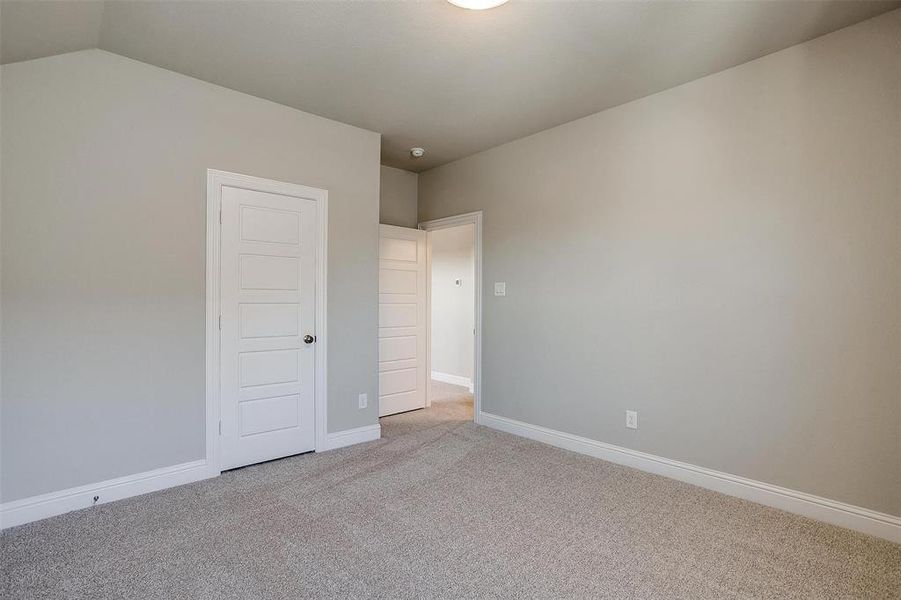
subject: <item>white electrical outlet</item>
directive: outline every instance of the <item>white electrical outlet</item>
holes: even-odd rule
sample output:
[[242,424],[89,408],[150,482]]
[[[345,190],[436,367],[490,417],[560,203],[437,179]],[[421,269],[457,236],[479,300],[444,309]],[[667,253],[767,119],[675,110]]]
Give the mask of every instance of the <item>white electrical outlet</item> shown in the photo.
[[632,429],[638,429],[638,415],[637,411],[626,410],[626,427]]
[[368,404],[368,394],[364,393],[359,395],[358,399],[359,409],[363,409],[367,408]]
[[495,282],[494,287],[494,292],[495,296],[505,296],[506,291],[505,282]]

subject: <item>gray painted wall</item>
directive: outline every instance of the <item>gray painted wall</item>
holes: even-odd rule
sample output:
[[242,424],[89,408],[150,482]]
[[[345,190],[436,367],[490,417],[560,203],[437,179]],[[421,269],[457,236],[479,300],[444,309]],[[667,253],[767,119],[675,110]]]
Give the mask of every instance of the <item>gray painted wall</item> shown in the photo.
[[[488,412],[894,514],[901,515],[901,346],[899,149],[901,145],[901,11],[897,11],[723,72],[469,157],[420,175],[419,212],[422,221],[480,209],[484,210],[484,266],[483,409]],[[639,410],[640,430],[624,428],[624,410]],[[492,296],[493,281],[507,281],[507,297]]]
[[418,174],[401,169],[381,165],[380,176],[380,208],[379,213],[380,223],[397,226],[415,228],[418,224],[417,216],[418,212]]
[[[474,335],[474,225],[462,226],[435,230],[429,233],[431,245],[431,371],[473,379]],[[457,287],[454,281],[461,278],[461,285]]]
[[100,51],[92,50],[3,66],[2,71],[2,487],[3,502],[197,459],[204,455],[205,237],[206,168],[214,168],[324,188],[329,191],[328,350],[329,431],[336,431],[377,422],[377,403],[358,411],[357,393],[377,397],[377,270],[379,135]]

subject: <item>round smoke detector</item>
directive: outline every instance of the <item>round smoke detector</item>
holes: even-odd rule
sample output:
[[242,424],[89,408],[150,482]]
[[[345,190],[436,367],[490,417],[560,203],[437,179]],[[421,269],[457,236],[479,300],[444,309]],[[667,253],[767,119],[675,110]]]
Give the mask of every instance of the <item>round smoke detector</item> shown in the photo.
[[420,158],[424,156],[425,152],[424,148],[419,147],[415,147],[410,149],[410,154],[412,158]]

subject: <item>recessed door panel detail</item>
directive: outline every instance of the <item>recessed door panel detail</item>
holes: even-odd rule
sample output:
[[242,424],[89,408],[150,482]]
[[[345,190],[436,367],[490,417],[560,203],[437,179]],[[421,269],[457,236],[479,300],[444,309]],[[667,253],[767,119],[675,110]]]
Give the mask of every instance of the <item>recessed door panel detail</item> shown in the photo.
[[248,436],[291,428],[296,428],[299,424],[299,414],[298,409],[299,395],[284,396],[251,400],[240,403],[240,436]]
[[387,415],[423,408],[424,404],[420,397],[421,395],[418,390],[380,396],[380,414]]
[[246,352],[239,355],[239,380],[241,388],[295,382],[299,380],[299,368],[298,359],[299,350],[277,350],[275,351],[268,351]]
[[415,390],[417,385],[416,376],[416,368],[383,372],[379,374],[379,395],[382,396],[411,391]]
[[299,259],[294,257],[245,254],[240,257],[240,281],[242,290],[268,290],[295,291],[299,289]]
[[415,327],[417,323],[417,306],[415,303],[409,304],[388,304],[382,303],[379,308],[379,327],[385,328],[392,327]]
[[241,206],[240,221],[240,231],[241,241],[248,242],[260,242],[298,245],[300,241],[299,234],[299,222],[300,216],[298,212],[278,210],[249,206]]
[[387,338],[383,338],[379,340],[379,355],[380,361],[389,361],[405,359],[416,358],[417,354],[417,341],[415,336],[403,336],[405,337]]
[[381,237],[379,247],[379,258],[385,260],[395,260],[415,263],[417,260],[417,241],[413,239],[402,239]]
[[418,289],[417,284],[417,272],[408,270],[386,269],[380,269],[379,293],[384,294],[416,294]]
[[295,303],[244,303],[239,306],[240,332],[242,339],[295,336],[299,335],[299,305]]

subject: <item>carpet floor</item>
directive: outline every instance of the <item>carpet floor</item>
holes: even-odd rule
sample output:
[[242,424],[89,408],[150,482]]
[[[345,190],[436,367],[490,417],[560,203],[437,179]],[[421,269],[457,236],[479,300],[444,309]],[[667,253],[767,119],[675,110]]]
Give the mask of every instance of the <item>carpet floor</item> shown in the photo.
[[384,418],[382,440],[330,452],[298,456],[225,473],[217,478],[79,511],[4,531],[0,537],[0,590],[3,598],[179,599],[418,598],[901,598],[901,546],[650,474],[554,448],[472,424],[472,399],[463,389],[435,383],[440,399],[429,409]]

